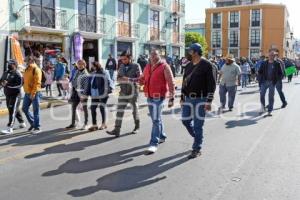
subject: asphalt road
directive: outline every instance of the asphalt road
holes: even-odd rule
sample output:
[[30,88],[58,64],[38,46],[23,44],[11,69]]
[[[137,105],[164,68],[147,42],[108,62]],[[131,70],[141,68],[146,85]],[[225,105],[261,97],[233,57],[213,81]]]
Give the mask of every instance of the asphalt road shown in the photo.
[[[115,200],[125,199],[132,200],[151,200],[155,199],[164,200],[300,200],[300,124],[299,120],[300,84],[300,79],[296,79],[290,84],[284,83],[284,88],[289,104],[286,109],[280,109],[281,103],[276,93],[275,110],[272,117],[259,116],[259,96],[257,87],[253,86],[244,91],[238,91],[235,110],[231,113],[228,112],[219,117],[215,112],[210,113],[205,124],[205,137],[202,156],[193,160],[186,160],[191,147],[192,140],[180,122],[180,109],[178,104],[174,109],[164,109],[164,122],[168,138],[166,143],[162,144],[156,154],[146,157],[144,153],[150,138],[151,123],[146,106],[142,105],[140,112],[142,123],[142,129],[138,135],[127,135],[134,127],[131,112],[127,111],[122,132],[122,137],[115,139],[107,135],[102,131],[90,133],[78,131],[66,131],[62,129],[70,123],[69,106],[58,107],[42,111],[42,133],[38,135],[31,135],[19,130],[13,136],[0,136],[0,200],[57,200],[80,199]],[[109,109],[109,129],[113,128],[113,120],[115,108],[112,104]],[[1,117],[0,124],[3,128],[7,122],[6,117]],[[110,104],[115,103],[115,98],[111,97]],[[214,102],[218,105],[218,95]],[[142,104],[145,98],[141,98]]]

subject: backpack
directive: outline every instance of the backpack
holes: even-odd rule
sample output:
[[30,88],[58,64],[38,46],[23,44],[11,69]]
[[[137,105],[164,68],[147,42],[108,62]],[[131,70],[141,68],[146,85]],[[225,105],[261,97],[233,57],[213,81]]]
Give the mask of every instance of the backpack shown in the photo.
[[[41,83],[41,88],[45,88],[46,86],[46,78],[45,71],[41,69],[40,69],[42,74]],[[35,74],[36,67],[33,71],[33,77]]]

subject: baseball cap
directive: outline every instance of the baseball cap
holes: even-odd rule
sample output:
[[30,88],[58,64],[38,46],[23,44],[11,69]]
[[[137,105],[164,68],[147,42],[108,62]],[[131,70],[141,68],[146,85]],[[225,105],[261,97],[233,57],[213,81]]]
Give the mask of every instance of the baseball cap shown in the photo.
[[198,43],[194,43],[189,47],[189,51],[191,51],[191,50],[198,53],[199,55],[202,54],[203,50],[202,51],[202,46]]

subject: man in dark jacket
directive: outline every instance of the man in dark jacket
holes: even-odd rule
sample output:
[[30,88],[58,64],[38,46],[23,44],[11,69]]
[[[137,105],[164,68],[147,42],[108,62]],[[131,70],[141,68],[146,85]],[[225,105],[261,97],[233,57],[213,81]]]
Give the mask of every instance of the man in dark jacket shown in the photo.
[[114,85],[116,80],[117,67],[117,63],[115,59],[115,57],[114,59],[110,53],[109,56],[109,57],[106,63],[105,69],[109,72],[110,78],[113,82]]
[[186,67],[183,79],[181,100],[182,108],[182,120],[183,124],[186,128],[189,133],[194,139],[194,143],[192,148],[192,152],[187,158],[191,159],[195,158],[201,155],[201,150],[203,139],[203,128],[205,116],[206,111],[211,111],[211,102],[213,101],[214,95],[216,88],[216,75],[217,71],[208,60],[202,58],[202,48],[200,44],[196,43],[190,46],[189,53],[192,59],[192,60]]
[[9,121],[7,130],[3,130],[2,133],[5,134],[12,134],[13,132],[13,128],[15,120],[16,117],[20,124],[20,128],[25,128],[27,124],[25,124],[19,108],[20,103],[21,99],[21,90],[23,82],[22,74],[17,70],[17,62],[14,60],[10,60],[8,63],[8,71],[4,73],[1,79],[1,84],[4,88],[4,93],[6,97],[6,102],[9,113]]
[[273,112],[274,100],[274,95],[276,83],[280,80],[283,75],[283,72],[281,68],[280,63],[275,60],[275,58],[276,54],[274,49],[270,49],[269,52],[269,58],[267,61],[263,62],[258,72],[261,77],[260,102],[261,100],[261,102],[262,107],[261,112],[262,115],[265,111],[265,98],[266,92],[269,88],[269,99],[268,112],[268,116],[271,116],[272,110]]

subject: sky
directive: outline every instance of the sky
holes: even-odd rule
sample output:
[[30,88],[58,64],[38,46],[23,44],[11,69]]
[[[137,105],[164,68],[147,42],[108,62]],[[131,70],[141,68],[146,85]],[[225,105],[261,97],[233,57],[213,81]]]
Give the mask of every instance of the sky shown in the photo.
[[[210,8],[212,5],[212,0],[185,0],[186,4],[186,22],[189,23],[194,23],[205,22],[205,8]],[[283,3],[286,5],[290,14],[289,20],[293,31],[294,31],[294,36],[299,39],[300,39],[300,25],[299,21],[300,17],[299,4],[299,0],[262,0],[262,3],[279,3],[277,4]]]

